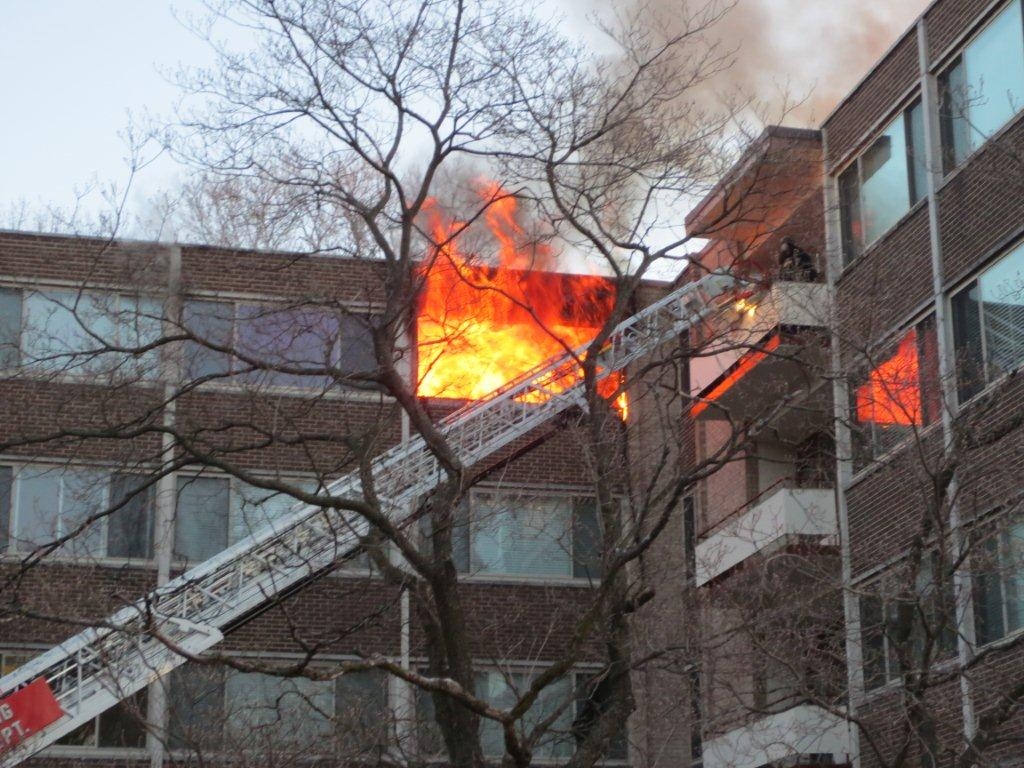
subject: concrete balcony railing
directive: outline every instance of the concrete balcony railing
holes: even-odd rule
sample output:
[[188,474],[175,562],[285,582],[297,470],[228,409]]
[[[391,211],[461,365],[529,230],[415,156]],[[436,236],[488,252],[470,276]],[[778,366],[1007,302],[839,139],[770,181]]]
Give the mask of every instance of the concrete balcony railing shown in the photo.
[[702,586],[758,553],[767,552],[794,540],[813,541],[826,545],[834,544],[838,532],[834,488],[795,488],[781,485],[767,495],[717,526],[697,544],[695,582],[697,586]]
[[[820,283],[778,281],[766,291],[737,304],[732,311],[715,320],[721,327],[708,331],[708,340],[690,362],[690,391],[692,396],[707,399],[732,412],[771,405],[771,400],[802,386],[807,387],[817,379],[817,370],[826,359],[823,333],[804,340],[800,332],[805,329],[823,331],[827,327],[829,308],[827,286]],[[699,402],[694,408],[694,414],[712,418],[721,410]]]
[[801,764],[801,757],[813,757],[817,764],[824,755],[831,755],[833,765],[849,765],[850,743],[848,727],[844,719],[812,704],[802,703],[780,712],[768,715],[705,742],[703,750],[703,768],[756,768],[760,766],[780,764]]

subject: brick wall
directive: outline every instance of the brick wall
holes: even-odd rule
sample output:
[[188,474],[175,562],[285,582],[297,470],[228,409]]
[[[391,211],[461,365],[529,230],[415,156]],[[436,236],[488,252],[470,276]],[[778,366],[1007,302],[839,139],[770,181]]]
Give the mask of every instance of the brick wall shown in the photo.
[[932,274],[927,207],[922,205],[913,210],[904,221],[848,266],[838,279],[836,291],[836,313],[845,367],[862,364],[863,356],[858,354],[906,320],[910,314],[928,302],[932,294]]
[[874,124],[890,113],[896,106],[897,99],[913,85],[918,78],[919,71],[916,32],[911,28],[900,40],[888,55],[874,68],[866,79],[839,107],[829,118],[824,125],[827,137],[827,151],[826,166],[830,171],[843,162],[850,153],[856,150]]
[[951,283],[970,273],[984,260],[1024,228],[1024,129],[1024,117],[1019,115],[998,139],[987,145],[951,177],[939,193],[940,226],[946,282]]
[[929,63],[935,65],[937,57],[941,56],[980,16],[993,0],[941,0],[930,7],[924,16],[928,35]]

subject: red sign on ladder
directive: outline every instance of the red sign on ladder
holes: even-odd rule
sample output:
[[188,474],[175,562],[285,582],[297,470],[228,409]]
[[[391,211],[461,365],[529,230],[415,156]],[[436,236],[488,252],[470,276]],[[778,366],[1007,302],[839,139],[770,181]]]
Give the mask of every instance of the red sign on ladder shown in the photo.
[[25,687],[0,700],[0,755],[25,741],[28,737],[60,719],[63,713],[45,678],[40,677]]

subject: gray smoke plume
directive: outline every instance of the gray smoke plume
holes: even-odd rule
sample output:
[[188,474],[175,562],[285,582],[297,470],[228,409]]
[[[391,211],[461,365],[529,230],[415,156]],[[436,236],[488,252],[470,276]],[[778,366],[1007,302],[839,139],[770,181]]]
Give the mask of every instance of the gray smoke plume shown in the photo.
[[[782,121],[791,125],[817,127],[840,99],[847,94],[925,8],[929,0],[738,0],[706,34],[708,41],[717,42],[722,52],[730,54],[732,65],[702,89],[723,97],[738,90],[760,103],[762,116],[773,122]],[[641,19],[657,34],[672,32],[673,19],[683,18],[682,8],[695,6],[704,0],[630,0],[631,7],[639,11]],[[627,6],[620,0],[567,0],[577,10],[588,5],[599,13],[621,13]]]

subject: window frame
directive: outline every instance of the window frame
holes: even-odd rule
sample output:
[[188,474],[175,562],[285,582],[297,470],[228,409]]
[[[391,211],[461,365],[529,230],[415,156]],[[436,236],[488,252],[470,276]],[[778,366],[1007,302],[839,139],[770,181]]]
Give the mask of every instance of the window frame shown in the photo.
[[[574,575],[577,564],[575,549],[576,545],[576,503],[589,501],[596,504],[593,492],[577,487],[494,486],[482,485],[473,487],[466,495],[467,508],[462,518],[456,523],[456,528],[465,528],[467,566],[465,570],[456,562],[460,580],[479,583],[494,582],[506,583],[551,584],[586,587],[600,581],[602,574],[583,576]],[[473,568],[473,535],[475,498],[481,495],[507,497],[512,499],[528,497],[565,500],[569,505],[569,524],[565,532],[569,547],[567,552],[564,547],[570,573],[566,575],[536,575],[498,572]],[[598,533],[603,532],[599,510],[594,512]],[[616,496],[621,506],[625,498]],[[453,537],[460,535],[458,531],[453,531]],[[598,542],[599,555],[601,542]],[[461,546],[455,541],[454,546]]]
[[[981,648],[1024,633],[1024,591],[1017,595],[1019,624],[1011,628],[1010,615],[1010,599],[1007,594],[1007,582],[1011,579],[1024,582],[1024,562],[1009,562],[1008,558],[1012,555],[1011,537],[1024,542],[1024,513],[1019,512],[984,522],[975,536],[976,540],[972,547],[971,571],[974,583],[974,596],[975,648]],[[991,634],[984,616],[987,601],[993,581],[997,586],[999,595],[999,611],[1001,630],[998,634]],[[985,562],[980,570],[976,552],[980,548],[987,559],[994,559],[994,563]],[[992,564],[998,568],[994,573],[986,569]],[[1024,553],[1024,544],[1017,545]],[[984,626],[986,636],[981,635]]]
[[[941,421],[942,400],[939,377],[937,351],[939,329],[934,311],[928,309],[897,329],[872,348],[854,375],[848,375],[849,423],[853,445],[853,474],[854,480],[880,464],[888,457],[900,450],[912,440],[935,428]],[[921,423],[907,426],[908,433],[888,443],[878,437],[879,424],[875,421],[860,422],[857,412],[858,392],[870,383],[872,374],[895,357],[901,344],[912,332],[916,334],[916,346],[918,373],[917,382]],[[932,335],[931,343],[933,359],[929,359],[928,333]],[[862,437],[870,424],[870,439]],[[862,456],[866,458],[863,465],[857,465]],[[936,374],[934,380],[930,381],[932,374]]]
[[982,277],[1015,255],[1020,262],[1021,272],[1024,276],[1024,239],[1017,238],[991,258],[986,260],[978,269],[946,294],[945,301],[950,320],[953,354],[956,359],[956,388],[958,405],[964,406],[1024,367],[1024,355],[1010,371],[1003,371],[993,377],[990,372],[991,364],[987,355],[988,345],[986,315],[983,301],[977,301],[980,363],[980,371],[983,381],[973,382],[973,389],[969,386],[971,382],[961,382],[961,345],[957,337],[959,330],[957,300],[975,288],[980,289]]
[[[1020,29],[1022,50],[1024,50],[1024,2],[1020,0],[1007,0],[993,8],[980,19],[967,37],[958,44],[954,53],[947,58],[937,72],[939,133],[942,145],[942,171],[945,179],[953,174],[1024,114],[1024,100],[1015,112],[990,134],[986,136],[975,130],[968,117],[958,116],[951,109],[947,111],[948,103],[953,98],[949,89],[949,76],[959,65],[964,73],[964,86],[968,85],[966,81],[966,66],[965,55],[968,49],[996,20],[1004,12],[1017,2],[1021,19]],[[966,145],[963,157],[956,158],[958,131],[962,133]],[[975,136],[981,137],[977,144],[973,145]]]
[[[167,678],[170,688],[168,720],[168,741],[170,753],[174,756],[185,756],[196,753],[196,748],[215,755],[233,754],[238,739],[229,733],[230,723],[237,715],[228,692],[230,678],[240,675],[260,676],[283,683],[296,681],[329,685],[331,717],[337,718],[339,707],[344,700],[339,689],[347,676],[343,675],[331,680],[315,680],[311,678],[279,676],[263,672],[243,672],[218,665],[212,666],[186,664],[177,669]],[[181,675],[196,669],[212,671],[215,678],[208,683],[217,690],[219,710],[214,716],[219,720],[218,728],[207,736],[209,743],[201,743],[199,738],[187,738],[198,734],[189,734],[178,720],[179,715],[175,710],[174,687],[181,684]],[[379,676],[381,700],[385,717],[389,720],[394,717],[391,686],[392,676],[382,670],[368,670],[359,674],[375,674]],[[320,760],[335,757],[337,753],[332,749],[324,752],[304,752],[299,757],[304,760]],[[316,667],[327,667],[332,663],[359,660],[354,657],[320,657]],[[298,657],[275,656],[253,656],[262,661],[287,663],[297,661]],[[330,735],[320,739],[333,744],[337,736],[334,722],[328,718],[325,723],[331,728]],[[282,714],[279,694],[277,711],[281,720],[270,727],[277,728],[287,727],[288,721]],[[391,747],[390,732],[387,743],[374,745],[372,749],[383,751]],[[327,691],[310,695],[326,695]],[[266,726],[257,725],[257,730]]]
[[[852,159],[833,176],[836,187],[840,228],[840,252],[843,271],[847,269],[876,244],[890,234],[906,216],[916,209],[927,196],[928,190],[917,190],[915,167],[918,151],[915,147],[912,114],[917,108],[922,120],[927,120],[925,100],[920,92],[916,92],[890,113],[889,117],[871,136]],[[905,177],[908,205],[890,226],[870,241],[866,240],[867,232],[865,215],[863,161],[876,142],[899,120],[903,121],[902,132],[905,144]],[[854,178],[855,201],[856,221],[852,221],[848,215],[844,192],[844,179]],[[919,151],[924,160],[926,175],[928,161],[926,150],[923,146]],[[859,237],[853,233],[858,229],[860,233]]]
[[[299,375],[279,373],[269,368],[247,371],[235,354],[219,352],[198,342],[187,340],[183,343],[182,375],[188,379],[199,379],[211,376],[210,380],[200,382],[201,387],[211,386],[236,390],[256,386],[262,391],[292,393],[324,392],[328,394],[342,393],[346,396],[368,394],[376,397],[382,394],[378,388],[364,389],[354,384],[339,383],[327,374],[312,374],[306,378],[320,380],[306,384],[294,381],[287,383],[254,381],[251,377],[262,373],[269,376],[281,375],[297,379]],[[240,350],[241,336],[239,330],[243,309],[288,310],[322,311],[327,317],[339,318],[337,336],[330,347],[337,358],[331,365],[339,366],[343,359],[341,346],[343,341],[342,322],[347,318],[361,317],[371,325],[382,316],[367,306],[346,304],[343,311],[325,305],[295,304],[283,298],[242,296],[204,293],[187,295],[183,298],[180,323],[183,330],[188,331],[185,315],[187,306],[198,304],[231,304],[229,349]],[[226,371],[222,373],[198,375],[190,372],[186,349],[195,344],[206,353],[226,357]],[[347,373],[359,373],[356,368]]]
[[[141,474],[124,471],[119,467],[67,464],[16,462],[0,460],[0,467],[11,470],[9,501],[6,518],[0,513],[0,523],[6,523],[6,529],[0,532],[0,559],[21,557],[30,550],[17,548],[15,531],[18,524],[22,473],[27,470],[37,470],[41,472],[51,472],[60,484],[57,517],[59,521],[64,521],[64,502],[65,492],[63,477],[65,472],[85,471],[103,473],[101,510],[111,507],[114,478],[120,476],[131,476],[146,477]],[[65,544],[57,548],[46,556],[46,562],[70,562],[154,566],[156,559],[156,547],[155,543],[156,523],[155,497],[151,495],[148,511],[149,518],[148,557],[110,555],[110,519],[125,508],[113,511],[91,524],[97,528],[98,552],[89,554],[80,554],[64,551]]]
[[[2,284],[0,288],[19,292],[21,310],[18,330],[17,363],[15,370],[23,374],[69,381],[94,381],[97,376],[119,379],[128,370],[128,379],[149,385],[159,380],[166,353],[161,345],[145,353],[154,357],[148,364],[142,364],[143,358],[134,359],[133,355],[121,352],[98,352],[96,359],[107,359],[114,364],[114,370],[92,370],[87,363],[75,365],[70,371],[63,362],[53,370],[48,369],[49,361],[27,361],[26,344],[29,339],[28,316],[31,296],[47,297],[53,294],[68,294],[80,299],[84,297],[100,297],[105,300],[116,300],[116,308],[112,321],[115,332],[112,342],[119,346],[129,346],[129,340],[121,338],[127,326],[119,320],[130,310],[124,308],[126,301],[136,305],[135,316],[163,324],[166,319],[164,311],[164,298],[161,294],[106,287],[37,284],[27,285],[12,285]],[[153,301],[160,309],[160,319],[142,314],[138,307],[145,301]],[[65,304],[53,302],[61,311],[70,311]],[[79,331],[86,328],[75,317]],[[68,352],[72,356],[77,352]],[[74,361],[73,356],[67,362]]]
[[[564,735],[564,739],[572,748],[568,756],[534,756],[532,762],[536,765],[562,765],[574,754],[577,740],[572,727],[580,713],[581,698],[578,694],[585,688],[589,680],[602,671],[601,667],[581,664],[570,669],[561,680],[568,680],[570,701],[563,715],[570,714],[570,728]],[[423,700],[429,701],[429,693],[419,687],[415,688],[414,727],[417,733],[417,748],[419,759],[431,762],[445,759],[445,754],[423,749],[423,735],[437,739],[435,720],[423,717],[426,713],[421,709]],[[504,677],[511,675],[524,675],[535,677],[548,667],[549,663],[509,660],[503,663],[482,662],[473,666],[474,675],[495,673]],[[629,765],[630,733],[626,722],[623,736],[627,754],[623,757],[606,757],[598,761],[597,765]],[[491,759],[495,756],[485,753],[485,758]],[[429,728],[433,733],[423,734]]]
[[[901,576],[890,572],[874,579],[859,587],[858,610],[860,621],[859,639],[861,650],[861,664],[864,693],[869,694],[900,682],[898,663],[888,628],[892,614],[898,603],[887,585]],[[956,597],[952,574],[947,574],[946,580],[947,594],[937,596],[948,603],[945,608],[953,626],[942,627],[943,632],[933,647],[931,662],[933,670],[956,659],[958,634]],[[934,574],[938,561],[938,552],[933,548],[925,552],[914,589],[916,605],[928,611],[930,619],[936,608],[935,596],[937,591],[937,584]],[[882,655],[875,663],[881,663],[881,679],[876,682],[870,674],[866,651],[869,631],[881,641]],[[880,623],[877,627],[865,627],[865,600],[871,600],[879,607]],[[916,645],[921,635],[921,625],[919,616],[915,614],[910,640],[913,652],[917,654]],[[920,582],[921,576],[927,573],[927,582],[923,586]]]

